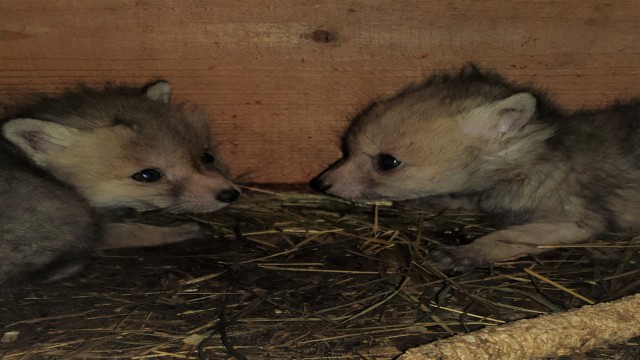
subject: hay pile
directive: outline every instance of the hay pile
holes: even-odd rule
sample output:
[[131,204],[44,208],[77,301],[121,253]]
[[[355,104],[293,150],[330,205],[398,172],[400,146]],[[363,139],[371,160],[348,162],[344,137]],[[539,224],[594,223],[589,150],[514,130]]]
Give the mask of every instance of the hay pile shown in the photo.
[[[478,215],[465,213],[430,214],[402,204],[390,207],[359,206],[321,196],[298,194],[254,194],[228,209],[211,215],[174,217],[153,213],[143,214],[139,221],[168,225],[194,220],[211,227],[212,236],[162,248],[115,250],[99,254],[91,268],[78,277],[56,284],[31,286],[0,295],[0,336],[9,336],[0,343],[1,359],[46,359],[51,358],[124,359],[391,359],[416,346],[456,334],[594,303],[604,302],[640,291],[640,241],[618,234],[612,242],[596,241],[553,251],[535,259],[527,258],[450,277],[423,261],[429,248],[441,243],[463,243],[491,230]],[[635,340],[583,355],[579,358],[607,359],[638,358],[640,347]]]

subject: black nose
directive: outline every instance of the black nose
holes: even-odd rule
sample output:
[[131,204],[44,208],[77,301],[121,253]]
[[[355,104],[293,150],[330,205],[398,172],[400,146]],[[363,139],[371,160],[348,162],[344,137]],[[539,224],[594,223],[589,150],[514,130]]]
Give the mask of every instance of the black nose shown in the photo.
[[222,191],[217,194],[216,199],[221,202],[228,203],[230,203],[236,200],[237,200],[241,193],[237,190],[232,188],[231,189],[227,189]]
[[325,192],[331,188],[331,184],[329,184],[322,180],[321,177],[317,177],[313,179],[312,179],[309,184],[311,188],[321,192]]

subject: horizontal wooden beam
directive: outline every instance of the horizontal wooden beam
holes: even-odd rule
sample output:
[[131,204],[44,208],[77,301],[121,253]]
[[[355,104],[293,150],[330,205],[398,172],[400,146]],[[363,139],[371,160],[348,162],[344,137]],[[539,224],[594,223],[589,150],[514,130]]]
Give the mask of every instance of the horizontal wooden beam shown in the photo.
[[245,182],[304,183],[340,155],[339,138],[350,117],[371,100],[391,94],[437,70],[455,68],[470,60],[499,71],[511,80],[534,83],[551,93],[558,103],[568,108],[593,107],[638,95],[640,79],[640,9],[636,0],[598,1],[569,0],[565,1],[373,1],[369,0],[333,1],[287,1],[83,0],[0,0],[0,103],[16,101],[20,95],[36,91],[51,91],[80,82],[94,84],[109,80],[142,84],[152,79],[163,78],[172,82],[176,99],[201,104],[211,115],[220,149],[233,174]]

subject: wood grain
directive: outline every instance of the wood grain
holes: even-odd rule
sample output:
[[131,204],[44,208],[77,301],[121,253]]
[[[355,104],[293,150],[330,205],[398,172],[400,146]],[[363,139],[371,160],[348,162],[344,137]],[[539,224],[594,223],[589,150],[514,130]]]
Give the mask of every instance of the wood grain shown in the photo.
[[110,80],[143,84],[151,79],[164,78],[173,84],[176,99],[198,103],[211,114],[222,154],[236,176],[245,182],[278,183],[304,183],[340,155],[339,138],[350,117],[370,100],[390,94],[438,69],[457,67],[470,60],[497,70],[512,80],[539,84],[567,108],[592,107],[640,94],[640,7],[635,0],[605,1],[420,1],[343,0],[339,1],[290,1],[82,0],[0,0],[0,103],[15,101],[17,95],[35,91],[52,91],[78,82],[95,83]]

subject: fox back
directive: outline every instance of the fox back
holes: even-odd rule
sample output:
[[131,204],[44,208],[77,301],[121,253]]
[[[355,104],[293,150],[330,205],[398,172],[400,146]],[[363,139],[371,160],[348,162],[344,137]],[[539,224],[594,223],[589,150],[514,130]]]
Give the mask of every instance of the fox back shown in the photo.
[[33,279],[52,280],[64,277],[81,269],[95,247],[101,242],[102,230],[98,217],[85,200],[71,188],[33,167],[18,157],[8,157],[7,144],[0,138],[0,284],[18,285],[21,281]]

